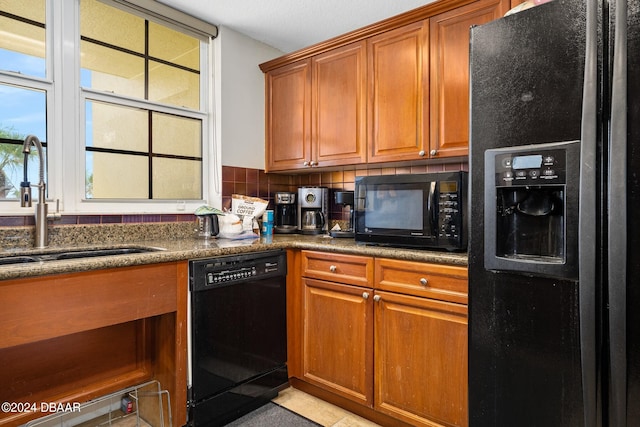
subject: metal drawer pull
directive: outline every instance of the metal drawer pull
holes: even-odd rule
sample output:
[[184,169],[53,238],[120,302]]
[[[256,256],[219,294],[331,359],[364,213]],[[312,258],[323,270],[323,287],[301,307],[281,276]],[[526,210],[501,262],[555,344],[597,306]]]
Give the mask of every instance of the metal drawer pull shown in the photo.
[[425,278],[421,278],[420,280],[420,284],[423,286],[427,286],[428,282],[429,281]]
[[369,295],[369,293],[367,292],[363,292],[362,296],[364,300],[368,299]]
[[330,271],[332,272],[336,272],[337,268],[335,265],[331,265],[329,268]]
[[375,295],[373,299],[375,302],[379,302],[381,300],[381,296],[379,295]]

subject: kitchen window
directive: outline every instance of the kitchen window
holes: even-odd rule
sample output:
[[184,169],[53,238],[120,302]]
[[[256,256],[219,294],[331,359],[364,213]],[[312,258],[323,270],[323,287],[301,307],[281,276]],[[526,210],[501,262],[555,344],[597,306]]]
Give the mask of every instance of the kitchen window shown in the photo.
[[[149,0],[0,0],[0,26],[13,37],[0,37],[0,105],[0,148],[0,200],[3,212],[21,212],[17,198],[23,171],[21,149],[23,137],[32,132],[44,143],[46,155],[48,200],[60,199],[65,212],[177,212],[195,207],[217,195],[212,187],[218,173],[213,162],[212,37],[216,35],[216,27]],[[37,158],[27,163],[29,180],[34,184],[38,181]],[[29,106],[27,112],[6,108],[12,100]]]

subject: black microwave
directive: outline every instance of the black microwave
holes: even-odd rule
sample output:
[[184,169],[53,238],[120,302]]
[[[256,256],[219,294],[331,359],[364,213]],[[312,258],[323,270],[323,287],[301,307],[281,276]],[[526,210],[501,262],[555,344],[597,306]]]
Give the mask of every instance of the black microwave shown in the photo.
[[355,240],[361,242],[393,246],[458,251],[467,250],[467,207],[468,173],[463,171],[420,174],[355,177],[354,208]]

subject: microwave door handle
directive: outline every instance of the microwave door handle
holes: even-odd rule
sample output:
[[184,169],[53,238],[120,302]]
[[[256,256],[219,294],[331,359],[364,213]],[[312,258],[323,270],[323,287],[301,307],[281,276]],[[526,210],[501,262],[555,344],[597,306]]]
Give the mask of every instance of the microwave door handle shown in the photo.
[[435,209],[435,205],[436,181],[430,183],[430,185],[427,203],[427,207],[428,211],[427,214],[430,221],[431,229],[435,232],[437,232],[436,228],[437,228],[436,220],[437,220],[436,216],[437,210]]

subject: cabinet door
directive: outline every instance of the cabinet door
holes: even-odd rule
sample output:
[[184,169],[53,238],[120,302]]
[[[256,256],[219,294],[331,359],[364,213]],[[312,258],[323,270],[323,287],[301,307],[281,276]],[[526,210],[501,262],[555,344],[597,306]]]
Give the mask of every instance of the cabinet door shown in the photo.
[[266,151],[266,170],[271,171],[297,169],[306,167],[305,162],[311,161],[311,134],[310,130],[311,112],[311,60],[303,60],[269,72],[265,75],[266,93]]
[[469,30],[472,25],[479,25],[496,19],[502,16],[508,11],[510,4],[509,0],[481,0],[460,8],[455,9],[430,18],[430,126],[430,157],[468,156],[469,134]]
[[385,292],[375,291],[375,318],[375,380],[375,409],[416,426],[466,426],[468,402],[467,395],[467,307],[463,305]]
[[331,166],[366,163],[366,42],[359,42],[313,57],[312,91],[312,134],[313,166]]
[[408,25],[368,39],[368,48],[369,104],[370,108],[368,129],[369,163],[378,162],[420,159],[424,155],[428,145],[428,96],[428,20]]
[[364,288],[311,279],[303,279],[304,292],[303,373],[303,380],[364,405],[372,406],[373,374],[373,307],[371,301],[372,290]]

